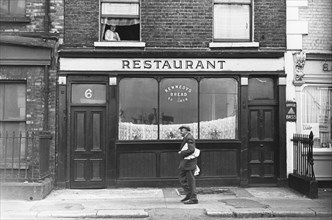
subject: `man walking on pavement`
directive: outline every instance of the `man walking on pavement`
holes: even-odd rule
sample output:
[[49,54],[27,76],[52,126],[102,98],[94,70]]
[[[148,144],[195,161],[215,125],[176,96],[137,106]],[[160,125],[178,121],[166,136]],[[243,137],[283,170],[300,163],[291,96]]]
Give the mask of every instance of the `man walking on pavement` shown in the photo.
[[[181,185],[184,190],[186,196],[180,201],[185,203],[186,204],[197,204],[198,202],[196,188],[196,182],[194,174],[197,164],[197,158],[190,159],[190,160],[184,158],[194,153],[195,151],[196,146],[195,145],[195,141],[194,137],[190,134],[190,128],[187,126],[182,126],[178,129],[180,129],[181,136],[183,137],[183,140],[181,144],[179,153],[181,157],[181,159],[179,167],[180,172],[179,176],[179,180]],[[187,150],[181,150],[186,143],[187,145]]]

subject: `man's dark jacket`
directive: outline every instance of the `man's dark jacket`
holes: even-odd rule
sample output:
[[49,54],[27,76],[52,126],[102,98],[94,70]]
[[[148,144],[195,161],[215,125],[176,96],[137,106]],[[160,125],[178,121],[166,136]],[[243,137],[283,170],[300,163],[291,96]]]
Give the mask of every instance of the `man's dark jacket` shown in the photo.
[[180,149],[181,150],[183,146],[187,143],[188,145],[188,149],[184,151],[181,151],[180,155],[182,159],[181,159],[179,167],[180,170],[193,170],[196,168],[197,162],[197,158],[191,159],[190,160],[184,159],[186,157],[194,153],[196,147],[194,138],[189,132],[183,139]]

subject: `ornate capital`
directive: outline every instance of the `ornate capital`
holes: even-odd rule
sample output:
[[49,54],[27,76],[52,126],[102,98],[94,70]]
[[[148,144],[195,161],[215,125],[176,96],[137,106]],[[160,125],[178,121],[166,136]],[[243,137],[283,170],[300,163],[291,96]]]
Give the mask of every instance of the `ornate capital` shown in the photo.
[[294,54],[295,62],[295,81],[302,81],[303,78],[305,74],[304,73],[304,67],[306,59],[306,55],[305,52],[301,51]]

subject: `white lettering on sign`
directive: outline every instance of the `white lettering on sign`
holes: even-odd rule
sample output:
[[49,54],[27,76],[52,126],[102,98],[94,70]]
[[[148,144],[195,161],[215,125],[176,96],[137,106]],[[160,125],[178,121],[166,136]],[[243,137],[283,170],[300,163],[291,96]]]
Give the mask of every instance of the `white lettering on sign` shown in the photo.
[[87,89],[85,92],[85,97],[89,99],[92,98],[92,90],[91,89]]
[[193,90],[188,87],[183,85],[171,85],[173,86],[168,86],[168,87],[164,89],[165,93],[169,94],[168,95],[167,99],[170,101],[174,101],[179,102],[179,103],[188,101],[188,93],[191,93],[192,91]]
[[289,120],[296,120],[296,115],[286,115],[286,119]]
[[297,117],[296,116],[296,103],[291,101],[287,101],[286,104],[286,121],[295,122],[296,122]]

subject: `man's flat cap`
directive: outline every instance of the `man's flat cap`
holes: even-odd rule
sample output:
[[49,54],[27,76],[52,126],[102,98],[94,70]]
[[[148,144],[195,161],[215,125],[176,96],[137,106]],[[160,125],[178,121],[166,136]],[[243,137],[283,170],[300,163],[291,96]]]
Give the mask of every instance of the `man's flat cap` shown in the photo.
[[190,131],[190,128],[187,126],[183,126],[179,127],[180,131],[182,129],[187,129],[185,130]]

